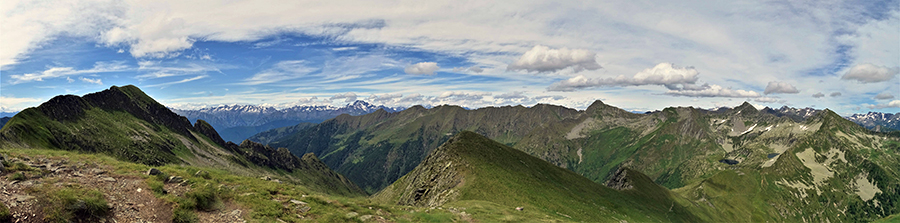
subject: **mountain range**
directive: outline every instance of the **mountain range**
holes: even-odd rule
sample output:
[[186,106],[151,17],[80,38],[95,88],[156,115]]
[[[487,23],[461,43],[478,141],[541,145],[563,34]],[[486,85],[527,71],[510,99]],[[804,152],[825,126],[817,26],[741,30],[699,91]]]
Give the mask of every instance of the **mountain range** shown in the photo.
[[380,109],[392,112],[403,110],[402,107],[393,108],[384,106],[376,106],[361,100],[357,100],[343,107],[337,107],[325,105],[300,105],[281,109],[269,106],[245,105],[224,105],[194,110],[170,109],[177,114],[186,117],[192,122],[201,119],[211,124],[225,140],[239,142],[257,133],[268,130],[283,127],[296,125],[300,123],[318,123],[335,117],[341,114],[360,115],[370,113]]
[[[552,105],[490,107],[475,109],[446,105],[429,108],[417,105],[401,111],[378,109],[362,115],[341,114],[320,123],[304,123],[263,132],[239,143],[224,140],[213,125],[202,119],[191,121],[160,104],[130,84],[82,96],[62,95],[16,114],[0,131],[0,152],[14,154],[0,166],[13,196],[0,196],[9,205],[0,205],[0,220],[7,219],[4,210],[20,213],[32,205],[43,206],[36,219],[56,219],[52,213],[72,211],[59,221],[124,221],[125,212],[153,208],[164,221],[193,222],[213,216],[230,216],[264,222],[291,221],[466,222],[532,221],[575,222],[583,221],[642,222],[857,222],[895,219],[900,212],[900,132],[871,131],[827,109],[757,108],[746,102],[738,107],[709,110],[690,107],[673,107],[638,115],[597,100],[584,110]],[[166,205],[150,207],[114,200],[121,187],[130,182],[148,187]],[[97,187],[99,198],[72,200],[72,205],[55,208],[46,201],[58,191],[79,190]],[[111,216],[85,215],[78,204],[103,198],[120,206],[100,205],[101,209],[117,212]],[[134,170],[149,166],[159,168],[187,179],[147,176]],[[78,158],[106,164],[85,168]],[[24,193],[46,202],[32,204]],[[49,156],[62,159],[72,159],[44,164]],[[120,166],[109,170],[98,170],[105,165]],[[112,189],[97,185],[114,182]],[[84,179],[84,173],[100,174]],[[13,214],[11,218],[21,219],[25,215]]]
[[889,113],[871,112],[865,114],[856,114],[846,117],[849,120],[859,124],[869,129],[877,131],[893,131],[900,130],[900,113],[893,114]]
[[[731,221],[752,215],[755,221],[775,220],[804,221],[844,221],[871,220],[898,212],[897,200],[898,176],[897,135],[872,132],[828,110],[794,109],[757,109],[748,103],[737,107],[713,110],[680,107],[644,114],[636,114],[597,101],[583,111],[552,105],[490,107],[470,110],[455,106],[440,106],[429,109],[417,106],[395,113],[379,111],[360,116],[342,115],[314,126],[306,126],[293,133],[283,133],[281,139],[271,139],[269,145],[286,148],[295,154],[310,153],[320,154],[322,161],[371,193],[381,191],[411,171],[439,146],[460,132],[471,131],[576,173],[597,183],[607,182],[619,169],[628,168],[645,174],[654,182],[678,193],[685,198],[711,208],[700,212],[714,213],[707,220]],[[749,207],[745,210],[722,209],[737,206]],[[833,206],[823,206],[819,201],[831,202]]]

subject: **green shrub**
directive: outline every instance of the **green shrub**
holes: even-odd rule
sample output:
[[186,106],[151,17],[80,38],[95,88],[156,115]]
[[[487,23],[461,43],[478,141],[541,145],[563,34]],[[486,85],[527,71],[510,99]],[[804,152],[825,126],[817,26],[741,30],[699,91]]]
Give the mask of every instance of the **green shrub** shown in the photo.
[[161,196],[167,194],[167,192],[164,188],[164,184],[163,182],[155,181],[147,181],[149,187],[156,195]]
[[[211,211],[218,209],[222,204],[219,193],[217,189],[211,185],[207,184],[207,185],[195,188],[185,194],[186,199],[187,197],[186,207],[193,206],[196,210]],[[192,203],[194,205],[189,205]]]
[[20,181],[25,180],[27,179],[24,173],[21,172],[17,172],[13,174],[8,178],[10,181],[15,180]]
[[192,223],[199,222],[198,218],[194,212],[188,209],[180,208],[178,208],[174,210],[172,220],[173,223]]
[[0,204],[0,222],[12,222],[12,215],[10,211],[6,205],[4,204]]
[[46,205],[44,208],[45,220],[49,222],[71,222],[77,219],[89,221],[104,218],[109,212],[109,207],[102,193],[95,189],[68,188],[56,189],[57,188],[50,189],[45,187],[43,190],[43,196],[39,197],[41,203]]

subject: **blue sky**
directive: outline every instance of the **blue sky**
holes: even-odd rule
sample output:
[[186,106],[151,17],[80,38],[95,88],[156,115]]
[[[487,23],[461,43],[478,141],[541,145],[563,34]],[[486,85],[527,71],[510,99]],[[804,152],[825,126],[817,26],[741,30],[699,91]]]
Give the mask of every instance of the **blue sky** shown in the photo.
[[392,106],[456,104],[471,107],[545,103],[584,108],[596,99],[629,110],[655,110],[670,106],[718,107],[735,106],[745,101],[761,106],[829,108],[843,114],[873,111],[899,112],[900,104],[900,1],[820,1],[750,2],[666,1],[653,2],[615,1],[564,3],[553,1],[327,1],[4,1],[0,6],[0,112],[12,112],[37,105],[60,93],[82,95],[118,85],[134,84],[165,105],[178,108],[196,108],[226,104],[256,104],[282,107],[307,104],[340,106],[357,99]]

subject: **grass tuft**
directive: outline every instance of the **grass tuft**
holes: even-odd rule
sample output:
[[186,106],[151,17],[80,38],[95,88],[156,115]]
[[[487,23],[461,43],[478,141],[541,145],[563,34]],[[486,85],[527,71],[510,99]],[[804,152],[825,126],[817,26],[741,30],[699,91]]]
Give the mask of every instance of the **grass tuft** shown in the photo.
[[45,221],[50,222],[71,222],[78,220],[96,221],[105,217],[109,214],[109,207],[105,198],[101,192],[95,189],[85,189],[77,187],[61,188],[53,188],[45,186],[38,190],[39,198],[40,203],[44,204]]

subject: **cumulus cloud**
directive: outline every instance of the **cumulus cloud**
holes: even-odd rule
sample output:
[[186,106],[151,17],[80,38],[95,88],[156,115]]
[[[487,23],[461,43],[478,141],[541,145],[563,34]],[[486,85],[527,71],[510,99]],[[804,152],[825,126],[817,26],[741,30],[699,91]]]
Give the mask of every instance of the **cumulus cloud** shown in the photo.
[[817,93],[812,95],[813,98],[821,98],[826,96],[823,93],[819,92]]
[[405,73],[409,74],[428,75],[433,75],[435,71],[437,71],[439,68],[436,62],[421,62],[408,66],[404,69]]
[[843,75],[841,79],[846,80],[853,80],[857,81],[861,83],[874,83],[887,81],[895,77],[899,72],[900,74],[900,69],[896,68],[890,68],[885,66],[881,66],[865,63],[867,64],[860,64],[856,65],[849,70]]
[[699,72],[692,67],[678,67],[670,63],[661,63],[651,68],[646,69],[629,78],[621,74],[615,78],[586,78],[583,74],[569,79],[554,83],[547,89],[550,91],[572,91],[580,89],[598,87],[625,86],[656,85],[661,85],[666,86],[670,89],[677,89],[681,88],[699,90],[698,86],[694,85],[698,80]]
[[357,94],[353,92],[346,92],[348,93],[338,94],[337,94],[331,97],[329,100],[335,100],[344,99],[344,102],[353,102],[357,100]]
[[83,77],[81,77],[80,80],[87,83],[91,83],[101,85],[103,85],[102,80],[98,78],[94,79],[87,78]]
[[572,49],[566,48],[554,49],[541,45],[536,45],[530,50],[524,53],[521,57],[511,64],[508,65],[507,70],[514,71],[524,70],[528,72],[554,72],[571,67],[576,73],[584,70],[595,70],[602,67],[596,61],[596,53],[583,49]]
[[799,90],[798,90],[792,85],[788,83],[775,81],[769,82],[763,93],[765,94],[775,94],[779,93],[790,94],[795,94],[799,93]]
[[895,96],[888,92],[882,92],[875,96],[874,99],[879,100],[887,100],[894,99],[895,97]]
[[828,95],[831,97],[837,97],[842,95],[842,93],[840,92],[832,92],[832,93]]
[[760,94],[754,91],[739,90],[735,90],[730,88],[725,88],[718,85],[713,85],[705,84],[701,85],[699,89],[683,89],[669,90],[664,94],[675,96],[700,97],[721,97],[744,98],[753,98],[760,97]]
[[15,85],[16,84],[38,81],[42,81],[46,79],[65,77],[69,80],[68,76],[84,74],[92,74],[125,71],[131,69],[129,66],[125,65],[123,61],[114,61],[112,62],[96,62],[92,68],[88,69],[80,70],[70,67],[51,67],[41,72],[13,75],[9,76],[13,79],[10,83]]
[[900,108],[900,100],[893,100],[887,103],[872,105],[867,105],[868,108],[873,109],[895,108]]

